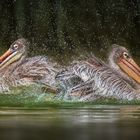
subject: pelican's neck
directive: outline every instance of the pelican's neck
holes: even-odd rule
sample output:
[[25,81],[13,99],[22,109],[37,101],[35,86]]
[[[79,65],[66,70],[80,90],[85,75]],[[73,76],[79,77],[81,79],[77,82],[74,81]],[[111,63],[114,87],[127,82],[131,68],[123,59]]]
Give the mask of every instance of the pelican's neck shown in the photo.
[[134,88],[136,89],[140,89],[140,85],[126,74],[126,73],[123,72],[120,68],[115,62],[112,54],[109,55],[108,63],[109,61],[109,66],[115,70],[118,75],[120,75],[121,79],[122,78],[129,84]]

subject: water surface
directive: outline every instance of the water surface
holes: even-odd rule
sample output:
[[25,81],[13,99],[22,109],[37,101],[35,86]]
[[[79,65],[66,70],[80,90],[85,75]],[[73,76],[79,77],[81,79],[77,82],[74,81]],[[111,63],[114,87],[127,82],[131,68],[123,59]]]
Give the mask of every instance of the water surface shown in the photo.
[[40,108],[36,109],[22,108],[11,108],[7,107],[0,109],[0,140],[32,140],[30,139],[37,140],[42,140],[40,139],[49,140],[65,140],[63,139],[72,140],[97,140],[101,139],[112,140],[130,140],[135,139],[135,140],[140,138],[140,132],[139,134],[140,126],[140,106],[108,106],[94,105],[92,106],[76,107],[70,108],[72,107],[62,108]]

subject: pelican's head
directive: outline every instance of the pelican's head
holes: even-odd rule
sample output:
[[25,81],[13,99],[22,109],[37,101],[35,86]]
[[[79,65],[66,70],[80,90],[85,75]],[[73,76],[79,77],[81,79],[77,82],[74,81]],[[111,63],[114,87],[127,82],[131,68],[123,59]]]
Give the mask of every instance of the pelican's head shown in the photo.
[[0,57],[0,70],[10,65],[11,64],[15,63],[16,62],[20,62],[18,61],[23,60],[24,57],[25,59],[26,54],[26,50],[29,44],[24,38],[22,38],[15,41],[15,42],[11,44],[9,49]]
[[112,67],[117,68],[119,68],[130,77],[136,81],[136,82],[140,84],[140,68],[133,59],[129,53],[127,49],[121,46],[115,44],[113,45],[112,46],[112,51],[110,53],[109,57],[109,61],[112,66]]

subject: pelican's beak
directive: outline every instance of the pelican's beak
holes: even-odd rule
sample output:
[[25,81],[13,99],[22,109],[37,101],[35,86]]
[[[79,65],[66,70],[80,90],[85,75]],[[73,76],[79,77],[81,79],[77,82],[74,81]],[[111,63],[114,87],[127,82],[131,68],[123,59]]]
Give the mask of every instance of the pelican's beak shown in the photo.
[[0,63],[2,63],[2,61],[3,61],[9,56],[12,54],[12,51],[9,50],[5,52],[0,58]]
[[10,49],[9,50],[5,52],[1,57],[0,55],[0,69],[1,69],[7,66],[21,58],[22,54],[17,52],[18,51],[14,51]]
[[118,64],[122,70],[132,78],[138,83],[140,84],[140,68],[135,62],[132,58],[127,59],[121,58],[119,62],[118,63]]

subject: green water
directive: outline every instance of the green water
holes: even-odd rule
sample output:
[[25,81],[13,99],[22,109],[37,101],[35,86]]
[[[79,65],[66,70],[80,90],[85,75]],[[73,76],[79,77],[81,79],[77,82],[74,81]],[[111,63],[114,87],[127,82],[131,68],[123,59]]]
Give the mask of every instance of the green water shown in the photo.
[[[45,93],[39,93],[39,89],[34,90],[30,87],[26,88],[18,89],[11,94],[7,95],[0,95],[0,140],[60,140],[97,140],[101,139],[114,140],[126,140],[139,139],[140,135],[139,131],[140,129],[140,106],[135,104],[140,104],[136,102],[121,102],[114,100],[104,100],[93,103],[66,102],[62,101],[52,101],[52,95]],[[107,104],[109,105],[102,105]]]
[[140,105],[140,101],[136,100],[131,101],[125,100],[119,100],[111,98],[101,99],[97,100],[93,102],[79,102],[78,99],[68,100],[63,99],[57,97],[56,94],[49,93],[45,92],[42,92],[42,87],[38,85],[34,85],[30,86],[26,86],[22,87],[14,88],[9,92],[6,93],[8,94],[0,94],[0,107],[26,107],[30,108],[41,107],[53,107],[57,108],[62,107],[83,107],[87,106],[89,107],[93,105]]
[[140,138],[140,132],[139,134],[140,126],[140,106],[111,106],[91,105],[93,106],[77,107],[65,107],[55,108],[51,107],[31,109],[27,108],[0,108],[0,140],[58,140],[97,140],[101,139],[114,140],[132,140],[132,139],[136,140]]

